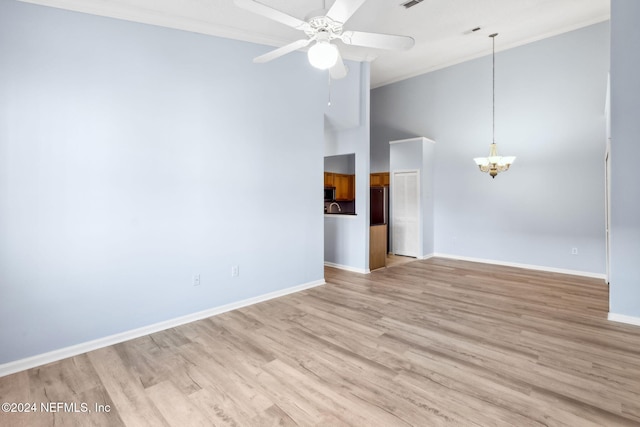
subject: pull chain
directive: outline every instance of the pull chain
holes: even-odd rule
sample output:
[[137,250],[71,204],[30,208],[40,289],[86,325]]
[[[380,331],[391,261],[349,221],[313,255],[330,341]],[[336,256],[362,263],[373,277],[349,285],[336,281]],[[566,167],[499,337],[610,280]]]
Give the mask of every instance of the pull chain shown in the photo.
[[327,105],[330,106],[331,106],[331,75],[332,74],[328,73],[328,101]]

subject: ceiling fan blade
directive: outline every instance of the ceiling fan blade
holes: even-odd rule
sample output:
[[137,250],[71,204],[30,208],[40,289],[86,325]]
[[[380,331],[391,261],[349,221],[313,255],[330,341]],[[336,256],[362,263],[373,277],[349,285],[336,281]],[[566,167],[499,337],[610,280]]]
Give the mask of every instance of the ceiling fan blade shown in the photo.
[[339,22],[343,24],[355,13],[366,0],[336,0],[335,2],[329,10],[326,15],[333,20]]
[[306,46],[312,41],[309,39],[301,39],[299,40],[279,48],[257,57],[253,59],[253,63],[264,63],[272,60]]
[[415,42],[413,38],[407,36],[391,35],[376,33],[372,33],[356,31],[344,31],[340,37],[344,44],[384,49],[407,50],[414,46]]
[[263,16],[293,28],[305,31],[310,27],[308,23],[285,13],[253,0],[234,0],[234,2],[237,6],[246,10]]
[[335,80],[341,79],[347,76],[347,69],[340,54],[338,53],[336,64],[332,67],[329,70],[331,78]]

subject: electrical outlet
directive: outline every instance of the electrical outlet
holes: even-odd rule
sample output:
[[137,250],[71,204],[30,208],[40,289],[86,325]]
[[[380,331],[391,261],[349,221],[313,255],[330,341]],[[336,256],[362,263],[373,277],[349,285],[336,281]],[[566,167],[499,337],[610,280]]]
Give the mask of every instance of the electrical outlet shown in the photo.
[[571,254],[573,255],[577,255],[578,253],[578,248],[574,247],[573,249],[572,247]]
[[232,277],[236,277],[239,276],[239,266],[237,265],[233,265],[231,269],[231,275]]
[[201,283],[200,279],[200,275],[198,274],[194,274],[193,277],[193,286],[199,286]]

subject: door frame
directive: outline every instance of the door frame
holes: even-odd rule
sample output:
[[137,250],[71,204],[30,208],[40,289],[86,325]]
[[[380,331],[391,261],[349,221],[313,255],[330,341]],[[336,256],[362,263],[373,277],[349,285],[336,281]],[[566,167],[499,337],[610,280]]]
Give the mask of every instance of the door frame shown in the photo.
[[390,172],[390,190],[389,223],[391,230],[389,234],[391,239],[390,246],[390,252],[395,255],[395,240],[394,212],[393,212],[396,200],[395,199],[397,192],[395,186],[396,175],[401,174],[415,173],[416,177],[417,209],[418,234],[417,239],[417,253],[414,255],[401,254],[404,256],[414,256],[418,259],[422,258],[423,236],[422,205],[420,171],[419,169],[398,169]]
[[606,275],[606,283],[610,284],[610,244],[611,238],[610,234],[611,226],[611,156],[610,148],[611,150],[611,142],[609,138],[606,144],[604,164],[605,162],[605,171],[605,243],[606,249],[605,253]]

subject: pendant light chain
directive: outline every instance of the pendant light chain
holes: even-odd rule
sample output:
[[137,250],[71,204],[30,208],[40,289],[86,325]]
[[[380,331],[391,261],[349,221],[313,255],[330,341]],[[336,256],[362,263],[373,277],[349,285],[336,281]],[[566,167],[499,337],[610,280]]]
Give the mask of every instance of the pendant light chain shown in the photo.
[[515,156],[505,156],[507,157],[498,156],[497,151],[497,146],[495,142],[495,38],[499,33],[495,33],[488,36],[493,39],[492,42],[492,143],[490,146],[490,150],[489,157],[478,157],[473,159],[476,164],[479,168],[481,172],[488,172],[491,177],[494,178],[501,172],[508,171],[510,166],[515,160]]
[[498,34],[496,33],[489,36],[492,38],[493,43],[492,54],[492,142],[495,143],[495,38]]

